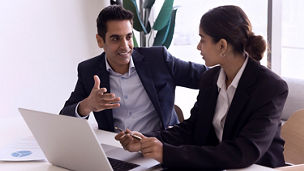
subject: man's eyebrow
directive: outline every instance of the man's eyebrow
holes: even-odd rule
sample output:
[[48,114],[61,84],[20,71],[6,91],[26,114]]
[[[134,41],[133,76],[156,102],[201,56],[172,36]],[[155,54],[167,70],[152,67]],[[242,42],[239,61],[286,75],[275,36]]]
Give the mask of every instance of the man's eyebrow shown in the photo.
[[201,34],[198,35],[203,38],[205,37]]
[[118,35],[114,35],[116,34],[112,35],[111,34],[110,38],[120,38],[120,36]]

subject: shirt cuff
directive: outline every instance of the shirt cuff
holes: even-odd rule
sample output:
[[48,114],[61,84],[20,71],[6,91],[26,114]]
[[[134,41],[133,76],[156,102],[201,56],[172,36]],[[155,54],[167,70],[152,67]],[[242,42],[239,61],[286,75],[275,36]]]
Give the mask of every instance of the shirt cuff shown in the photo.
[[82,116],[78,113],[78,109],[80,102],[76,105],[75,110],[75,116],[78,118],[86,118],[90,115],[86,116]]

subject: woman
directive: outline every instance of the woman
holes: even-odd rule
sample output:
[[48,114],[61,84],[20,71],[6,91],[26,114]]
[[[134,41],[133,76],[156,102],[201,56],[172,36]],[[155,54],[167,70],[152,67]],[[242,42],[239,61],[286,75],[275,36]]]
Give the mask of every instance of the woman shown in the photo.
[[[252,31],[251,24],[244,12],[238,6],[220,6],[209,11],[201,17],[199,32],[201,39],[197,47],[200,51],[207,66],[216,66],[203,74],[201,78],[200,90],[196,103],[191,111],[191,118],[165,131],[150,133],[152,137],[147,137],[137,132],[126,131],[118,134],[115,138],[120,141],[124,148],[130,151],[141,151],[145,157],[153,158],[169,168],[226,169],[240,168],[247,167],[254,163],[270,167],[284,166],[283,148],[284,142],[280,137],[280,117],[288,92],[287,84],[281,78],[259,63],[266,48],[265,42],[261,36],[256,36]],[[140,136],[141,140],[132,139],[131,133]]]

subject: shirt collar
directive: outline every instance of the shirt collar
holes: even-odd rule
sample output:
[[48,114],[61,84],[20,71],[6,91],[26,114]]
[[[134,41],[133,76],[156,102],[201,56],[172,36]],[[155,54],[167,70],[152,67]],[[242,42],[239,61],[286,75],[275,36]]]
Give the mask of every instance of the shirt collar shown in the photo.
[[[134,70],[135,70],[135,66],[131,55],[130,59],[129,68],[127,75],[128,74],[129,77]],[[111,67],[107,60],[106,54],[105,56],[106,70],[111,73],[116,73]]]
[[[238,72],[234,78],[232,82],[229,86],[229,87],[232,86],[235,88],[237,88],[239,81],[241,77],[248,62],[248,58],[247,55],[245,61],[242,65]],[[217,85],[219,89],[220,89],[226,86],[226,82],[225,84],[226,79],[226,75],[223,68],[221,68],[219,76],[217,81]]]

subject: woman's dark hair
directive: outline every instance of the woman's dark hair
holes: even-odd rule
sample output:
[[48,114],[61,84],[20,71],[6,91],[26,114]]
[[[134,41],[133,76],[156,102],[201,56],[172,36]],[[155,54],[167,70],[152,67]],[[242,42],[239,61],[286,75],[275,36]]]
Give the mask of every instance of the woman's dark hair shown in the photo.
[[264,51],[266,50],[266,43],[262,36],[256,36],[252,31],[252,27],[250,22],[247,16],[241,8],[236,6],[229,5],[227,6],[222,6],[212,9],[202,16],[200,23],[200,28],[208,35],[212,37],[214,42],[218,42],[220,39],[224,39],[230,44],[231,44],[235,51],[245,55],[247,53],[252,58],[258,61],[262,59]]
[[118,5],[111,5],[105,8],[100,12],[96,21],[97,23],[97,32],[103,39],[105,42],[105,35],[107,31],[107,22],[113,20],[129,20],[133,25],[133,14],[132,12],[125,9],[122,6]]

